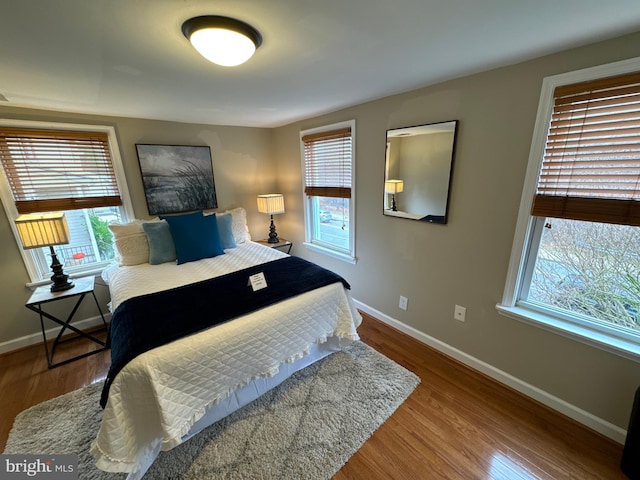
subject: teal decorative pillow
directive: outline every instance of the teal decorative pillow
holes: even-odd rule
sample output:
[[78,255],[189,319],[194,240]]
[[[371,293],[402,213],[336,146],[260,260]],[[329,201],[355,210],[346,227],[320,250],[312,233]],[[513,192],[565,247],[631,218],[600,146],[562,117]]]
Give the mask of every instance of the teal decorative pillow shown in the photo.
[[236,240],[235,242],[232,226],[232,214],[215,214],[217,221],[218,230],[223,249],[227,249],[236,248]]
[[169,225],[176,251],[177,263],[181,264],[202,259],[224,254],[219,234],[215,215],[205,216],[200,211],[189,214],[171,216],[161,216],[160,218],[166,220]]
[[143,223],[142,227],[147,237],[149,248],[149,258],[148,262],[152,265],[156,265],[168,262],[176,261],[176,251],[175,246],[169,225],[165,220],[160,222],[155,222]]

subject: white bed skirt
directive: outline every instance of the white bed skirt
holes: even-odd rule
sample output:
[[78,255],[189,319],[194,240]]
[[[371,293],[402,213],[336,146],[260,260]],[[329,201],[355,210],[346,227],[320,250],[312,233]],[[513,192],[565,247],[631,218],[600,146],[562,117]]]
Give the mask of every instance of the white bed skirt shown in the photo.
[[[278,373],[271,377],[259,377],[243,387],[233,392],[225,399],[211,406],[202,418],[196,422],[181,440],[182,444],[209,426],[248,404],[273,388],[277,386],[296,372],[333,353],[340,350],[345,344],[345,340],[337,337],[329,337],[325,343],[315,344],[310,348],[310,353],[290,363],[286,363],[281,366]],[[157,445],[146,454],[139,457],[139,461],[134,470],[127,476],[127,480],[137,480],[143,477],[155,460],[162,449],[162,442],[158,441]]]

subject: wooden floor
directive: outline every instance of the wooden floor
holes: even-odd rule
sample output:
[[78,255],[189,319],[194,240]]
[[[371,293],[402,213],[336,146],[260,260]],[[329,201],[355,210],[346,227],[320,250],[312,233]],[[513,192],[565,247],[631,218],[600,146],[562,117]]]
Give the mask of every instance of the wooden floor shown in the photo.
[[[621,446],[468,368],[378,321],[365,315],[363,325],[358,329],[363,341],[418,375],[422,382],[410,396],[333,478],[338,480],[353,479],[381,480],[400,479],[625,479],[619,468],[622,451]],[[42,344],[0,356],[0,452],[4,448],[15,414],[32,405],[103,379],[109,367],[109,352],[102,352],[48,371]],[[68,342],[69,354],[74,355],[93,347],[84,340]]]

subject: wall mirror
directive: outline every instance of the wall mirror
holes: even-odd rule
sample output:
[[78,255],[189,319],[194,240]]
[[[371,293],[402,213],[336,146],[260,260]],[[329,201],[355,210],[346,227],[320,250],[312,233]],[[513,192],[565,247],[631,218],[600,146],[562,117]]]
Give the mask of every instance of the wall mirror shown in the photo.
[[442,224],[447,223],[448,204],[458,120],[432,124],[386,130],[386,152],[384,194],[384,215]]

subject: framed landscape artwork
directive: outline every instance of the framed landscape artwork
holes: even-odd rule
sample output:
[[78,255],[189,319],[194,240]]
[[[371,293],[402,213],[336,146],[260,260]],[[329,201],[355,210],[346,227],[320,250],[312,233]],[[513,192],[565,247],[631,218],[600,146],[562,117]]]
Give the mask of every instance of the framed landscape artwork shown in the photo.
[[150,215],[156,215],[217,208],[217,201],[214,180],[210,146],[184,146],[162,145],[136,144],[137,153],[144,186],[146,201]]

